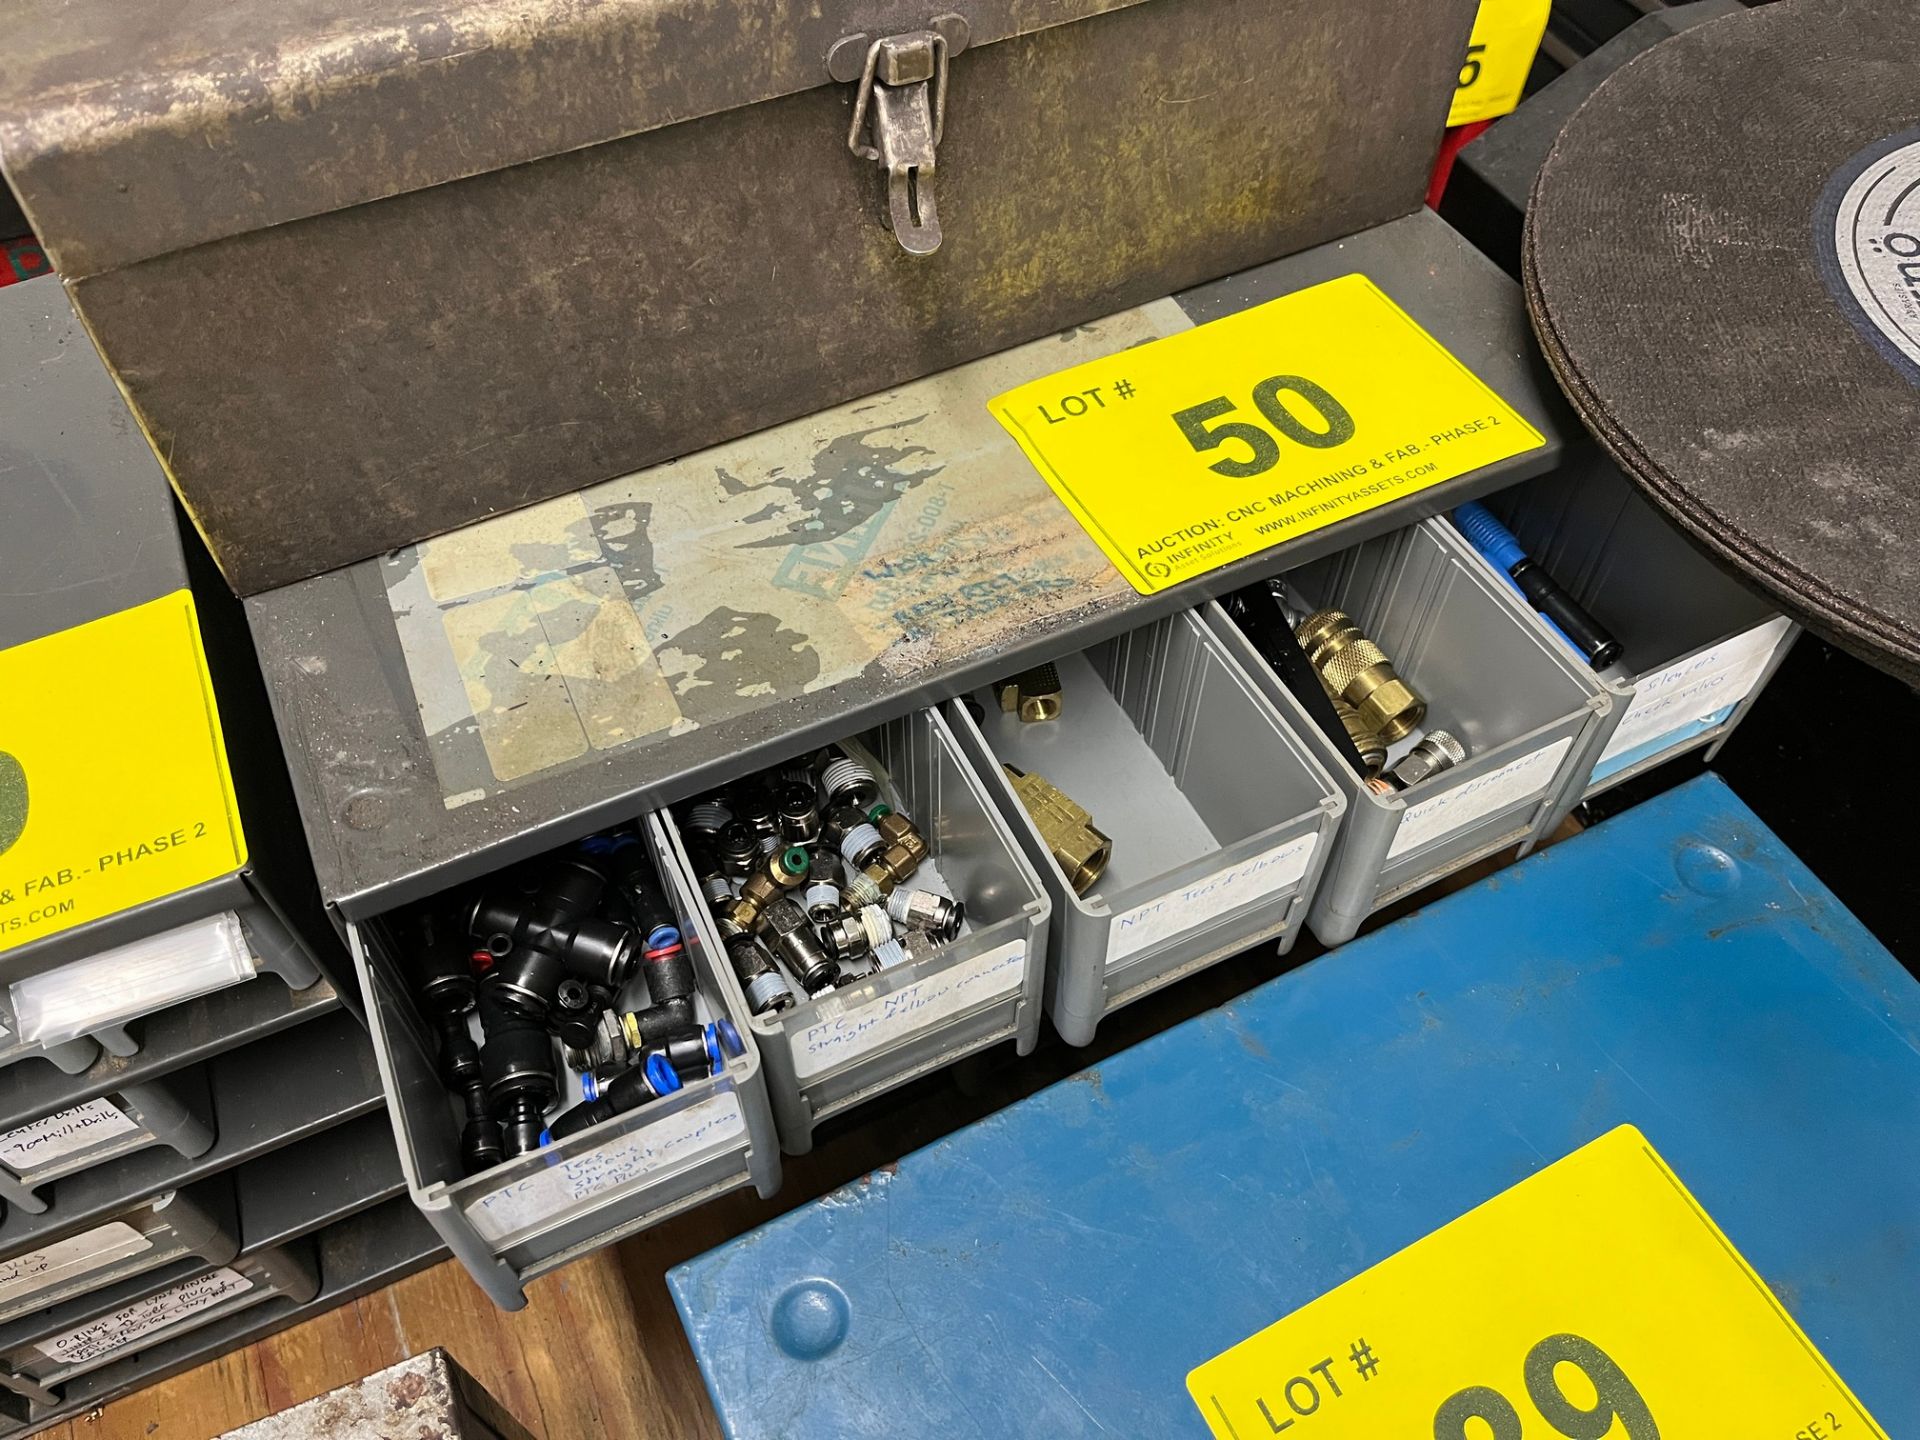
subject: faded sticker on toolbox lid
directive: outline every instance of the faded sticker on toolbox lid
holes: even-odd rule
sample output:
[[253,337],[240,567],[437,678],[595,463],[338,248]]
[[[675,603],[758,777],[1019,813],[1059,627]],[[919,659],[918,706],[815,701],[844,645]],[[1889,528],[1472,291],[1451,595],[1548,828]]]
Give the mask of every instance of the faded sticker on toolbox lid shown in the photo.
[[1187,1389],[1216,1440],[1284,1435],[1322,1440],[1559,1440],[1680,1440],[1888,1438],[1775,1296],[1638,1130],[1623,1125],[1189,1372]]
[[1147,344],[1066,369],[996,397],[990,407],[1060,499],[1135,589],[1147,595],[1465,474],[1543,447],[1546,438],[1363,275],[1351,274]]
[[901,680],[963,653],[1016,643],[1047,612],[1121,597],[1127,588],[986,409],[991,396],[1051,371],[1192,327],[1181,307],[1166,298],[789,423],[408,547],[380,560],[389,606],[446,806],[453,809],[620,751],[719,724],[870,674]]

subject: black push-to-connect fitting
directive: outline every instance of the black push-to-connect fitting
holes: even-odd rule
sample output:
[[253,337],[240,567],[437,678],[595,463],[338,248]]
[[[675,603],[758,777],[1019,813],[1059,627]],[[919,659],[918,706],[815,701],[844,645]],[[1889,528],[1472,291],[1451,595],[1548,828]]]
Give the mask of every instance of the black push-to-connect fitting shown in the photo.
[[661,1054],[648,1055],[644,1062],[618,1075],[585,1101],[561,1114],[546,1131],[548,1141],[560,1140],[633,1109],[654,1099],[682,1088],[679,1076]]
[[469,931],[474,936],[490,943],[503,936],[511,945],[541,951],[560,960],[568,972],[592,984],[616,990],[630,974],[637,957],[634,933],[625,926],[593,915],[606,888],[606,877],[584,858],[566,858],[551,865],[534,895],[481,894],[469,917]]
[[438,1061],[443,1084],[462,1099],[467,1117],[461,1133],[461,1154],[467,1173],[475,1173],[500,1162],[503,1157],[501,1130],[490,1114],[477,1044],[470,1033],[467,1016],[475,1009],[477,994],[469,947],[461,943],[461,937],[429,912],[418,915],[403,937],[409,942],[405,955],[423,1010],[439,1034]]
[[502,1131],[502,1149],[507,1159],[539,1147],[545,1112],[552,1104],[556,1093],[553,1047],[543,1025],[515,1011],[497,1005],[488,987],[483,987],[480,998],[482,1027],[486,1038],[480,1049],[482,1075],[490,1108]]

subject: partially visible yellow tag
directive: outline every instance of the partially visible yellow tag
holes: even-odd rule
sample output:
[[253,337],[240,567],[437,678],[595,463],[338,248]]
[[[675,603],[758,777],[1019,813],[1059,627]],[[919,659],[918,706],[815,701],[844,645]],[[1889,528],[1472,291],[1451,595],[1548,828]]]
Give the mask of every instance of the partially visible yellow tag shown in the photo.
[[1529,73],[1545,33],[1551,9],[1551,0],[1482,0],[1448,118],[1449,127],[1490,120],[1511,112],[1520,102]]
[[1217,1440],[1312,1436],[1314,1440],[1581,1440],[1725,1440],[1888,1439],[1765,1285],[1635,1127],[1615,1130],[1192,1371],[1187,1386]]
[[0,652],[0,951],[26,944],[233,871],[245,862],[246,850],[191,593],[183,589],[145,604]]
[[989,407],[1120,572],[1142,593],[1154,593],[1259,551],[1545,444],[1540,433],[1412,320],[1366,276],[1353,274],[1033,382],[993,399]]

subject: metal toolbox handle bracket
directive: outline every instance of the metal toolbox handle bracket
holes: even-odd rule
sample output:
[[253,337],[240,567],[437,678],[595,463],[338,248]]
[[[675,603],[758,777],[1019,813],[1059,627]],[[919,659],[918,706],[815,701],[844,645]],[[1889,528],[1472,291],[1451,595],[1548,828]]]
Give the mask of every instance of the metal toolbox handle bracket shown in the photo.
[[956,13],[935,17],[928,29],[872,39],[862,33],[843,37],[828,51],[828,72],[843,83],[858,83],[847,145],[857,157],[879,163],[887,170],[888,220],[902,249],[918,257],[936,253],[943,239],[933,181],[937,149],[944,132],[951,56],[964,49],[971,33],[969,23]]

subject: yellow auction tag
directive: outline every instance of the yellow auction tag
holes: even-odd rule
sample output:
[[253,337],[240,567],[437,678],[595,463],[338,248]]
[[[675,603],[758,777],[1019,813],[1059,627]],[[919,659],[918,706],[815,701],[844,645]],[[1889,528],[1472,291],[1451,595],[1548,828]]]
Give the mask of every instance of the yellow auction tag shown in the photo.
[[1365,276],[1356,273],[1039,380],[995,398],[989,408],[1116,567],[1142,593],[1153,593],[1252,554],[1546,443],[1538,431],[1440,345]]
[[1449,127],[1490,120],[1511,112],[1520,103],[1534,59],[1544,36],[1551,9],[1551,0],[1482,0],[1448,118]]
[[1765,1440],[1888,1440],[1762,1281],[1636,1129],[1622,1126],[1192,1371],[1188,1387],[1217,1440],[1312,1436],[1316,1440]]
[[233,871],[245,862],[246,852],[191,592],[183,589],[130,609],[0,652],[0,952],[19,946]]

